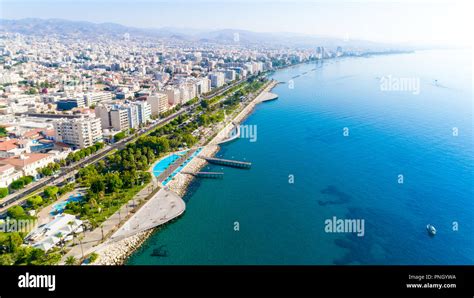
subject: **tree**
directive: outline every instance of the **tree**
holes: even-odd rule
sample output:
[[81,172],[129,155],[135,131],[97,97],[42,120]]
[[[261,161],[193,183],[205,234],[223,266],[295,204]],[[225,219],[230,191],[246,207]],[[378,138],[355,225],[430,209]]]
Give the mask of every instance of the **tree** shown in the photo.
[[22,206],[17,205],[17,206],[10,207],[7,211],[8,218],[9,217],[15,219],[21,219],[27,217],[27,216]]
[[8,188],[0,188],[0,198],[2,198],[6,197],[9,193]]
[[4,137],[7,136],[8,133],[5,127],[1,126],[0,127],[0,137]]
[[17,251],[17,250],[23,243],[23,239],[20,234],[19,232],[11,232],[13,233],[9,233],[9,251],[13,253]]
[[206,100],[202,100],[200,104],[200,105],[203,109],[207,109],[209,105],[209,104]]
[[22,189],[25,185],[25,183],[23,179],[20,178],[14,181],[10,184],[10,188],[14,190]]
[[44,189],[44,195],[48,198],[53,198],[55,199],[57,194],[59,190],[59,188],[55,186],[49,186]]
[[98,177],[91,182],[90,189],[93,193],[97,194],[101,192],[105,191],[105,185],[103,181],[100,177]]
[[120,132],[114,135],[114,141],[117,142],[125,138],[126,137],[125,132]]
[[67,265],[76,265],[77,263],[77,261],[75,257],[74,256],[70,256],[66,258],[65,263]]
[[92,253],[89,257],[89,261],[91,264],[95,262],[97,259],[99,255],[98,254],[94,252],[95,253]]
[[116,191],[122,188],[123,186],[123,181],[122,181],[118,172],[113,172],[115,173],[107,173],[105,177],[106,177],[105,182],[106,180],[106,188],[108,193],[111,193]]
[[14,265],[15,261],[14,256],[11,254],[0,254],[0,266],[7,266]]
[[33,208],[33,209],[37,209],[38,207],[42,205],[43,201],[43,199],[38,194],[27,199],[27,205]]

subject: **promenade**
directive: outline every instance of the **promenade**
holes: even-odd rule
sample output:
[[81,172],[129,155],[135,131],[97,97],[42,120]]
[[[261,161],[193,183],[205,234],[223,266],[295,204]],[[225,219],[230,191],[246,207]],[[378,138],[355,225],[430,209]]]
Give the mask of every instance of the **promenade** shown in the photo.
[[[188,175],[198,172],[207,162],[201,158],[193,158],[166,186],[161,189],[145,204],[119,228],[115,230],[110,239],[97,246],[90,246],[86,253],[95,252],[99,254],[99,258],[95,264],[102,265],[113,265],[122,264],[130,254],[141,245],[152,232],[155,227],[162,225],[181,215],[185,210],[185,204],[181,197],[184,196],[187,187],[193,178],[193,175]],[[267,94],[277,83],[276,81],[271,81],[257,94],[249,98],[249,103],[234,117],[230,117],[229,122],[220,124],[214,128],[219,131],[203,148],[199,155],[202,157],[212,157],[219,149],[218,143],[227,138],[234,125],[243,121],[256,105],[266,98]],[[183,162],[174,162],[172,168],[174,169],[167,169],[166,173],[162,173],[158,178],[153,179],[154,183],[160,183],[174,171]],[[188,157],[179,159],[183,161]],[[76,248],[75,255],[79,252]],[[196,150],[189,150],[193,152]]]
[[154,180],[136,194],[134,198],[122,206],[122,207],[106,220],[98,227],[92,230],[88,230],[77,236],[73,243],[65,248],[70,249],[67,254],[63,256],[61,263],[64,263],[68,256],[72,256],[79,260],[98,249],[98,245],[111,234],[115,232],[131,215],[139,209],[140,203],[147,199],[158,187],[158,183]]

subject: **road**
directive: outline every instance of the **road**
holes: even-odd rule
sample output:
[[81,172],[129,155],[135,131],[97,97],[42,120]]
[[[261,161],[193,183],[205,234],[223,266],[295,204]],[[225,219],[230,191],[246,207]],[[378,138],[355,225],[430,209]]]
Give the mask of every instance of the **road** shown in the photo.
[[[24,203],[26,200],[27,196],[36,192],[47,185],[57,185],[61,183],[66,179],[72,177],[77,171],[77,170],[86,166],[97,162],[102,159],[114,150],[121,150],[129,143],[133,141],[140,136],[144,135],[162,125],[164,125],[173,120],[177,117],[185,113],[191,113],[199,104],[199,102],[189,106],[185,106],[175,113],[164,118],[158,121],[145,129],[125,138],[118,142],[108,146],[95,154],[88,157],[70,166],[62,168],[59,174],[52,177],[42,179],[29,186],[24,189],[13,194],[3,200],[0,204],[0,218],[4,215],[8,208],[12,206]],[[208,99],[222,94],[231,88],[243,82],[244,78],[209,96],[203,96],[204,99]]]
[[4,213],[11,206],[23,203],[26,199],[27,196],[36,192],[47,185],[56,185],[62,183],[66,178],[74,175],[78,169],[82,168],[90,164],[93,164],[104,158],[107,154],[116,149],[122,149],[130,142],[134,140],[138,137],[147,133],[161,125],[163,125],[171,121],[180,115],[191,110],[191,107],[185,107],[175,113],[164,118],[145,129],[128,137],[101,150],[101,151],[82,160],[73,165],[62,168],[59,175],[40,180],[33,185],[13,194],[12,196],[4,200],[0,205],[0,214]]

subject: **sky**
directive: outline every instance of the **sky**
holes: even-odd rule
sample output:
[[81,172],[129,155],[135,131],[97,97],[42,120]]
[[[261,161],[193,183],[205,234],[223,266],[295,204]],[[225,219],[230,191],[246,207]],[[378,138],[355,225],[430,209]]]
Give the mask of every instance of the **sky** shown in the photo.
[[450,45],[471,45],[474,34],[473,7],[470,0],[405,0],[392,1],[374,0],[330,0],[315,1],[301,0],[223,0],[219,1],[211,0],[87,0],[0,0],[0,17],[7,19],[36,18],[58,18],[72,20],[90,21],[96,23],[111,22],[134,27],[151,28],[170,27],[204,29],[241,29],[259,32],[289,32],[355,39],[361,39],[381,42]]

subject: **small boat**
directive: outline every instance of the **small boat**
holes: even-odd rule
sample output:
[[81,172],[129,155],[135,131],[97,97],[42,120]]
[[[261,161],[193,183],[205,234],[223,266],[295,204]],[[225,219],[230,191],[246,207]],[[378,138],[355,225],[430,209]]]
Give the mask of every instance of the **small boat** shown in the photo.
[[426,228],[427,228],[428,233],[433,236],[436,234],[436,229],[433,225],[429,224],[428,224]]

